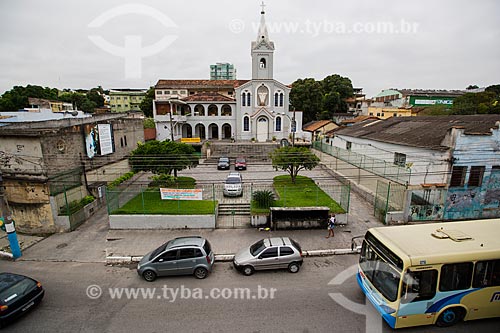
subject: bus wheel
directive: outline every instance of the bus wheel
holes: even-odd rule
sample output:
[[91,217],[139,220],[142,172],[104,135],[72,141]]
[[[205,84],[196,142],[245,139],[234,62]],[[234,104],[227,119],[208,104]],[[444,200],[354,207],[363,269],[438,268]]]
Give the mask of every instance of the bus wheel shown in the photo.
[[448,327],[453,325],[457,323],[463,319],[464,315],[464,310],[460,308],[449,308],[447,309],[441,313],[436,322],[436,325],[440,327]]

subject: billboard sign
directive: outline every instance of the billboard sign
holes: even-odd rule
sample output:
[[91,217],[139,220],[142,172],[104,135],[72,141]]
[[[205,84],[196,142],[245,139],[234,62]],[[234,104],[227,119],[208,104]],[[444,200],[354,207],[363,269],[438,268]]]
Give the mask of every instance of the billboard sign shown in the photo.
[[164,200],[202,200],[202,189],[176,189],[164,188],[160,188],[161,199]]

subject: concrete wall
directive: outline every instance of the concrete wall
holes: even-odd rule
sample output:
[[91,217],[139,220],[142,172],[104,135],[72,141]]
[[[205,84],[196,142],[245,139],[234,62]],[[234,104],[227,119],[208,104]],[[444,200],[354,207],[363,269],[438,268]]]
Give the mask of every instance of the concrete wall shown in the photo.
[[133,215],[109,215],[110,229],[185,229],[215,228],[215,215]]

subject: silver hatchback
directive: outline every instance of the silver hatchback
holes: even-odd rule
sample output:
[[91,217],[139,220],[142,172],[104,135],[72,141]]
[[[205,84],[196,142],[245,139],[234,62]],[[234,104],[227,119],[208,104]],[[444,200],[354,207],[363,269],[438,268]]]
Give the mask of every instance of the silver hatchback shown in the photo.
[[295,241],[288,237],[274,237],[260,240],[254,244],[239,251],[235,256],[233,260],[234,267],[245,275],[251,275],[256,270],[279,269],[287,269],[292,273],[298,272],[303,262],[301,246]]
[[142,258],[137,267],[137,273],[146,280],[150,282],[155,280],[157,276],[184,275],[193,275],[197,278],[202,279],[206,277],[212,270],[215,258],[209,242],[204,238],[197,236],[189,237],[178,237],[162,245]]

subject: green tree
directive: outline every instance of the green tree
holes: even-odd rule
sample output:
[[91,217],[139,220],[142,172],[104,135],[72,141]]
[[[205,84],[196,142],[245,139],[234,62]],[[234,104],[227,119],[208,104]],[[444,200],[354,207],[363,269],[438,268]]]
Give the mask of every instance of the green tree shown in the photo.
[[24,108],[29,106],[28,97],[37,98],[52,100],[58,100],[58,90],[54,88],[44,87],[39,86],[35,85],[28,85],[25,87],[19,86],[15,86],[10,90],[4,93],[0,98],[0,111],[16,111]]
[[449,115],[451,114],[449,109],[444,105],[429,105],[431,106],[424,107],[424,109],[417,114],[420,116],[436,116]]
[[326,119],[331,119],[334,113],[339,112],[346,112],[348,109],[347,103],[344,101],[348,98],[353,96],[353,88],[351,80],[349,78],[343,77],[337,74],[333,74],[326,77],[321,81],[324,98],[323,101],[324,101],[323,108],[331,116]]
[[303,111],[303,122],[304,124],[313,120],[317,119],[317,115],[322,111],[323,97],[321,84],[312,78],[308,78],[304,79],[299,79],[294,82],[290,93],[290,102],[293,109]]
[[145,97],[144,98],[141,102],[140,107],[141,111],[144,113],[145,117],[153,118],[153,102],[155,93],[154,88],[155,87],[150,87],[150,88],[147,92]]
[[320,159],[307,148],[303,147],[281,147],[283,148],[276,149],[270,156],[272,160],[272,165],[275,170],[280,170],[288,172],[290,174],[292,182],[295,183],[296,178],[300,170],[311,170],[316,167],[319,163]]
[[494,91],[483,91],[485,92],[473,93],[466,93],[463,95],[456,98],[453,103],[451,110],[453,114],[464,115],[495,113],[499,111],[497,107],[498,103],[496,103],[496,96]]
[[198,164],[198,158],[195,154],[195,149],[191,146],[183,143],[168,141],[159,141],[153,140],[143,144],[139,143],[137,148],[131,152],[131,156],[129,158],[129,163],[131,166],[133,171],[149,171],[159,175],[163,174],[170,175],[174,171],[179,171],[188,168],[195,168]]
[[103,94],[102,87],[99,86],[98,88],[92,88],[86,95],[87,99],[95,103],[96,107],[100,107],[104,106],[104,99]]

